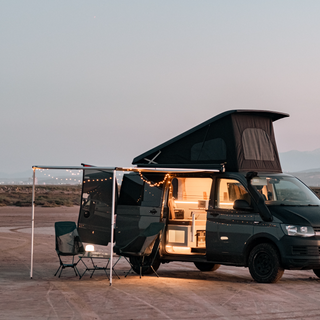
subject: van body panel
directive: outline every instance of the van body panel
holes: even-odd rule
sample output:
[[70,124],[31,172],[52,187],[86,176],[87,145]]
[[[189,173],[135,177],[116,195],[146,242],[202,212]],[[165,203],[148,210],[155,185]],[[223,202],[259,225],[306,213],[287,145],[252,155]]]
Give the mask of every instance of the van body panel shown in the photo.
[[320,237],[318,236],[307,238],[295,237],[287,236],[283,236],[279,243],[279,247],[281,254],[282,264],[285,269],[320,269]]
[[253,234],[255,215],[251,213],[243,212],[233,212],[231,209],[226,212],[221,210],[213,210],[208,214],[207,223],[207,257],[208,261],[235,262],[243,261],[243,248],[248,240]]

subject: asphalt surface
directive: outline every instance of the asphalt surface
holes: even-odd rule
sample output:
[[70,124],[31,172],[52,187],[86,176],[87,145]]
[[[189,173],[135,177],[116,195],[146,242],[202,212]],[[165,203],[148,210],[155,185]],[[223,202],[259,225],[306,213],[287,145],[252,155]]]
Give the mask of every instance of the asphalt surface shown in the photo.
[[153,275],[140,278],[135,273],[124,278],[125,273],[129,270],[129,266],[125,260],[120,260],[116,268],[121,279],[113,278],[113,285],[109,287],[109,281],[104,271],[96,271],[92,278],[87,273],[80,281],[71,270],[65,269],[60,278],[53,276],[59,265],[58,258],[54,249],[54,232],[53,225],[55,221],[70,220],[77,220],[78,208],[35,208],[35,243],[33,280],[30,277],[31,208],[0,207],[0,238],[1,248],[0,271],[0,319],[157,319],[216,319],[220,320],[231,319],[320,319],[320,280],[310,271],[286,271],[280,282],[273,284],[259,284],[254,282],[246,268],[221,266],[216,272],[199,272],[192,263],[183,263],[177,262],[161,265],[158,271],[160,278]]

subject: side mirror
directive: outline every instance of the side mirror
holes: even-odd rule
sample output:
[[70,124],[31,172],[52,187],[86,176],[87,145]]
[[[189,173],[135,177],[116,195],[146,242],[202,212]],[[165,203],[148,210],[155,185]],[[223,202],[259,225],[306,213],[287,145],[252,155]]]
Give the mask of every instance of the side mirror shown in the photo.
[[253,210],[253,209],[246,200],[240,199],[236,200],[235,201],[233,207],[233,209],[238,210],[246,211],[250,211]]

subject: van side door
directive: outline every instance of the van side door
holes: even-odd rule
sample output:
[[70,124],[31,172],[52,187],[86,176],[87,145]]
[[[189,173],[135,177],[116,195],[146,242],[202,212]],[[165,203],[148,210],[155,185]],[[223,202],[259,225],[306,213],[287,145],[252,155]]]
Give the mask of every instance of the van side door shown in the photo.
[[161,218],[162,201],[163,193],[163,184],[157,185],[156,182],[163,180],[163,175],[144,175],[147,177],[143,177],[137,173],[124,174],[121,188],[120,195],[116,211],[117,216],[115,233],[116,243],[119,246],[123,246],[128,243],[142,231],[146,229],[152,222],[159,222]]
[[206,235],[207,249],[207,259],[211,261],[241,264],[243,259],[243,250],[246,242],[253,235],[254,220],[256,216],[252,210],[236,210],[233,208],[235,200],[246,200],[249,207],[251,204],[251,198],[244,186],[238,180],[231,178],[218,178],[216,182],[214,208],[212,210],[208,210],[207,219],[207,231]]

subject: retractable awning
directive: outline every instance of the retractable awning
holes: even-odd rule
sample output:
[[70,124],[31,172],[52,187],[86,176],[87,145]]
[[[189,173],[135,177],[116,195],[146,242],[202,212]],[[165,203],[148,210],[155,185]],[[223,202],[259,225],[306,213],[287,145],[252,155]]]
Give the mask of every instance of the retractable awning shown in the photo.
[[[35,165],[37,166],[32,166],[33,172],[32,204],[31,237],[31,256],[30,277],[32,280],[33,276],[33,264],[34,242],[34,231],[35,209],[35,192],[36,170],[48,169],[49,170],[98,170],[105,171],[113,173],[113,181],[115,181],[116,177],[116,172],[136,172],[169,173],[201,173],[218,172],[222,170],[216,169],[209,169],[175,168],[156,168],[134,167],[110,167],[88,166],[53,166]],[[114,228],[115,204],[115,188],[116,184],[113,182],[112,196],[111,228],[112,231]],[[113,246],[114,238],[113,232],[111,232],[110,247],[110,265],[113,266]],[[110,285],[112,285],[112,266],[110,269]]]

